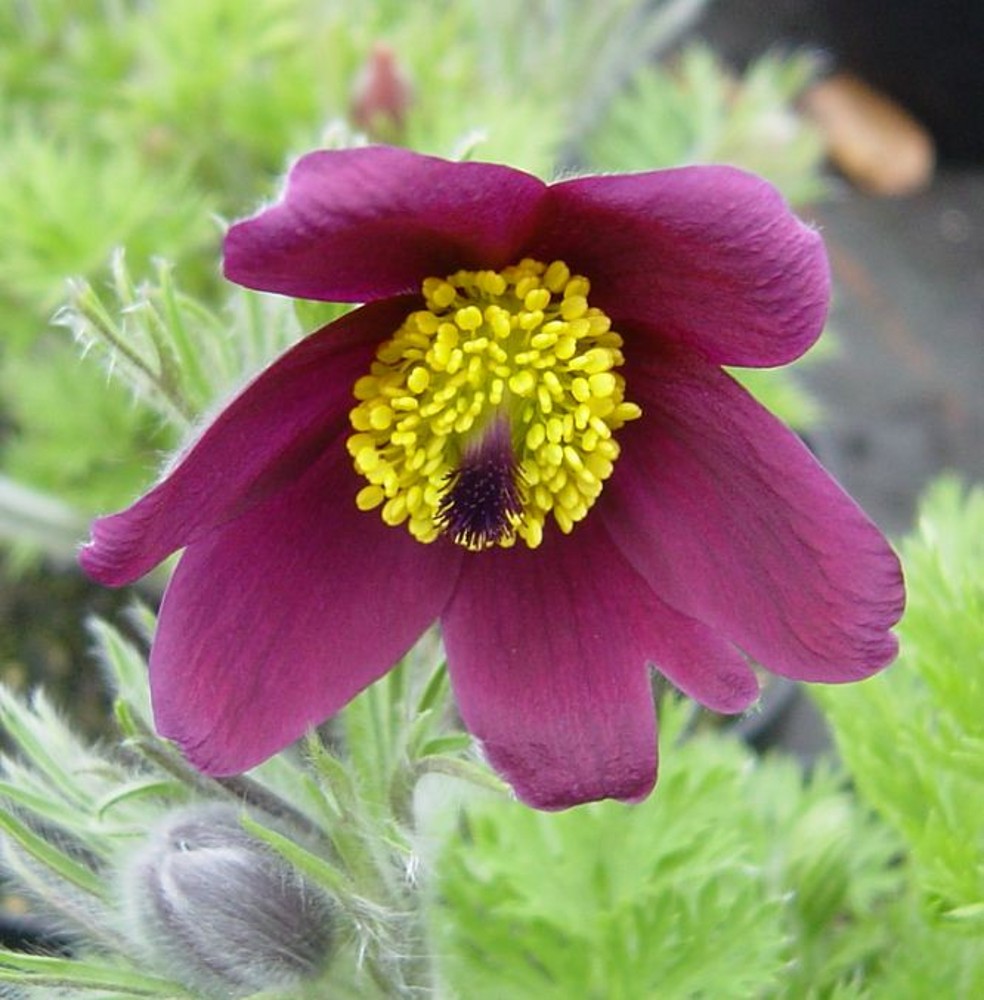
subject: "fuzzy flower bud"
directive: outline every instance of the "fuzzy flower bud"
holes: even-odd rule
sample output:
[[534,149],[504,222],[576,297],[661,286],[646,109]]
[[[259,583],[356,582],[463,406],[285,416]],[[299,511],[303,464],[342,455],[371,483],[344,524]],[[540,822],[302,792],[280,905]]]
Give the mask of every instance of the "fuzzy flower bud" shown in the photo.
[[408,76],[391,47],[383,43],[376,43],[357,77],[353,88],[350,112],[353,123],[373,139],[394,139],[402,133],[413,98],[413,88]]
[[262,990],[287,989],[320,972],[328,960],[334,935],[333,903],[322,890],[308,883],[297,871],[264,844],[241,829],[236,808],[216,805],[191,807],[168,817],[124,872],[125,903],[133,932],[163,971],[206,997],[237,998]]

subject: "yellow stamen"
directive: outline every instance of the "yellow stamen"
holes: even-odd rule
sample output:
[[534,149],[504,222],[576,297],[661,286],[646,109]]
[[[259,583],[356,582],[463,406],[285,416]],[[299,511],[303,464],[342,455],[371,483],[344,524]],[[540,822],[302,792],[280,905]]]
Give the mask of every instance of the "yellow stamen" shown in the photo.
[[[502,515],[496,530],[463,532],[452,539],[470,549],[513,545],[518,537],[534,548],[540,544],[548,517],[566,534],[586,516],[612,471],[620,448],[611,433],[642,414],[638,404],[624,400],[625,379],[615,370],[623,363],[622,340],[604,313],[589,304],[590,283],[558,260],[548,264],[528,259],[502,271],[461,271],[446,278],[426,278],[422,287],[426,308],[411,313],[395,334],[378,348],[369,374],[356,380],[348,448],[358,473],[368,481],[355,500],[361,510],[379,509],[386,524],[403,525],[421,542],[432,542],[454,526],[452,484],[462,482],[461,470],[477,455],[492,455],[496,475],[469,475],[468,503],[482,503],[481,483],[497,483],[489,502],[506,506],[488,511],[491,521]],[[496,448],[512,449],[506,460],[482,443],[495,427]],[[515,470],[515,492],[502,488],[502,469]]]

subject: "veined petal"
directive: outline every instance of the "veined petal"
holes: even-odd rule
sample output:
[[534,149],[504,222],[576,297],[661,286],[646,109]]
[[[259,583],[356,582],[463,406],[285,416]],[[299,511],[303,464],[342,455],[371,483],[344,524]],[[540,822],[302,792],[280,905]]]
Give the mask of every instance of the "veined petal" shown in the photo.
[[294,484],[185,551],[165,595],[150,661],[152,695],[157,726],[161,734],[176,741],[196,767],[210,774],[238,773],[264,760],[343,707],[357,693],[392,667],[443,609],[455,583],[460,554],[452,545],[424,545],[358,510],[354,500],[359,484],[340,440]]
[[711,710],[726,714],[740,713],[750,707],[759,697],[759,685],[755,674],[745,658],[734,646],[708,626],[671,608],[650,591],[646,623],[647,647],[651,659],[658,670],[682,692]]
[[281,202],[230,228],[225,241],[225,274],[230,280],[252,288],[306,298],[339,301],[364,301],[417,290],[424,277],[446,275],[468,267],[497,268],[515,261],[532,232],[547,188],[540,180],[512,168],[488,163],[451,162],[401,149],[381,146],[314,153],[302,157],[291,170]]
[[523,546],[466,554],[459,584],[442,620],[453,690],[466,727],[482,742],[490,763],[512,783],[519,797],[536,808],[559,809],[606,797],[635,801],[646,797],[655,782],[657,757],[655,719],[644,639],[649,590],[625,562],[590,517],[568,537],[551,530],[536,551]]
[[347,425],[354,381],[368,370],[375,345],[397,328],[416,300],[406,298],[367,306],[308,336],[257,377],[230,402],[154,488],[126,510],[94,521],[91,540],[79,557],[86,574],[112,587],[134,581],[176,550],[191,543],[216,526],[238,516],[297,477]]
[[633,366],[632,389],[648,419],[620,431],[622,454],[598,506],[610,533],[626,557],[661,597],[685,614],[706,623],[775,673],[802,680],[840,682],[860,679],[886,665],[896,656],[896,640],[888,630],[901,617],[904,595],[899,561],[878,529],[827,474],[798,439],[724,373],[711,367],[678,360],[664,363],[653,360]]
[[797,220],[774,187],[757,177],[727,166],[703,166],[628,175],[589,177],[556,184],[549,189],[549,220],[539,230],[533,252],[548,260],[560,255],[572,269],[592,279],[592,301],[616,320],[689,347],[713,363],[756,367],[786,364],[801,355],[820,335],[829,304],[829,267],[820,235]]

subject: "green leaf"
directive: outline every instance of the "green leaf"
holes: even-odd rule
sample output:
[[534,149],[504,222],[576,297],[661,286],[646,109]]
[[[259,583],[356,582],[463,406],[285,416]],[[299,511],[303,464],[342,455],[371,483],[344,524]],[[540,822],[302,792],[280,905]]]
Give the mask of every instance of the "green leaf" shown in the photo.
[[342,870],[331,862],[309,851],[290,838],[259,823],[245,815],[241,821],[245,830],[271,847],[289,863],[315,883],[323,888],[340,902],[356,909],[360,912],[366,908],[366,901],[357,896],[350,881]]
[[908,608],[899,628],[900,652],[898,662],[877,676],[857,685],[816,690],[815,695],[832,725],[839,749],[862,795],[902,835],[911,856],[912,873],[922,893],[926,914],[944,921],[949,928],[980,934],[984,928],[984,773],[981,767],[981,721],[984,717],[984,489],[966,490],[954,479],[945,478],[928,490],[920,509],[917,531],[901,545],[908,586]]
[[73,885],[101,899],[107,893],[107,887],[99,876],[89,868],[58,849],[6,811],[0,810],[0,830],[18,844],[29,855],[50,870]]
[[20,983],[30,986],[47,986],[53,988],[76,987],[92,990],[101,990],[126,996],[143,997],[192,997],[185,989],[172,981],[147,975],[121,966],[106,964],[93,959],[62,958],[55,956],[33,955],[0,950],[0,981]]
[[[438,954],[445,956],[444,971],[454,987],[469,997],[592,997],[691,996],[738,997],[758,994],[764,986],[777,981],[784,963],[782,894],[761,877],[763,858],[748,835],[749,824],[740,774],[745,762],[738,744],[694,742],[668,752],[658,792],[641,805],[595,804],[556,814],[538,813],[515,803],[490,802],[469,807],[464,836],[448,843],[440,865],[439,904],[434,915]],[[666,701],[664,715],[683,713]]]

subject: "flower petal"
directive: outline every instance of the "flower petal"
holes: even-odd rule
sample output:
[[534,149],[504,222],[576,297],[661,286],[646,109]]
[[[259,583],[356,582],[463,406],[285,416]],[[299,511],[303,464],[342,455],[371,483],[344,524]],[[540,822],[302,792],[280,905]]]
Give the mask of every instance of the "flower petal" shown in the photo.
[[548,259],[557,255],[592,281],[592,302],[614,318],[691,347],[713,363],[752,366],[771,366],[787,363],[802,354],[821,333],[829,302],[829,268],[820,235],[797,220],[775,189],[765,181],[729,166],[704,166],[620,176],[587,177],[554,185],[549,190],[550,222],[540,228],[533,253]]
[[114,586],[132,582],[177,549],[195,541],[212,528],[236,516],[295,478],[346,425],[355,380],[368,371],[375,345],[397,328],[416,301],[411,298],[365,306],[301,341],[255,379],[213,421],[153,490],[120,513],[98,519],[92,527],[92,539],[79,556],[85,572],[101,583]]
[[754,671],[737,649],[708,626],[673,609],[650,592],[647,620],[648,644],[651,658],[658,670],[682,692],[711,710],[726,714],[740,713],[749,708],[759,697],[759,684]]
[[839,682],[860,679],[886,665],[896,654],[896,639],[887,630],[899,619],[905,598],[899,561],[877,528],[826,473],[799,440],[722,371],[696,363],[651,361],[632,371],[632,392],[645,416],[619,431],[623,452],[598,504],[608,529],[626,557],[660,596],[684,613],[709,625],[775,673],[802,680]]
[[452,545],[417,543],[404,528],[387,528],[376,512],[359,512],[353,500],[360,484],[340,441],[296,483],[185,551],[166,593],[150,660],[152,697],[159,731],[179,744],[193,764],[210,775],[240,772],[264,760],[343,707],[353,696],[393,666],[445,606],[455,582],[460,555]]
[[418,290],[423,277],[442,276],[470,267],[497,268],[513,262],[532,233],[547,188],[540,180],[514,169],[487,163],[451,162],[395,148],[381,147],[316,152],[301,158],[291,170],[281,202],[230,228],[225,241],[225,276],[250,288],[319,300],[362,301]]
[[656,775],[655,715],[646,661],[644,633],[648,589],[589,518],[568,537],[549,530],[540,549],[519,546],[466,555],[459,584],[442,620],[453,690],[465,725],[483,744],[490,762],[510,780],[520,798],[537,808],[556,809],[607,797],[639,801],[651,791]]

